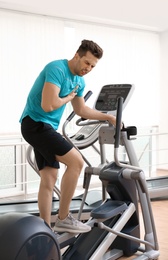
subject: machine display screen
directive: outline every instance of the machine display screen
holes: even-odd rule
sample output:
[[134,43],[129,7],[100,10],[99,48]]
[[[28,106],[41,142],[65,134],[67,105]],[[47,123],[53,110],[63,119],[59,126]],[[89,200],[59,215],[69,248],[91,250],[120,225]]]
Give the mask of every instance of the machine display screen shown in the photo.
[[115,84],[113,85],[107,85],[103,87],[97,99],[95,106],[96,109],[103,112],[111,111],[115,111],[117,107],[117,102],[119,97],[123,97],[124,101],[124,102],[128,95],[132,86],[133,85],[127,84]]

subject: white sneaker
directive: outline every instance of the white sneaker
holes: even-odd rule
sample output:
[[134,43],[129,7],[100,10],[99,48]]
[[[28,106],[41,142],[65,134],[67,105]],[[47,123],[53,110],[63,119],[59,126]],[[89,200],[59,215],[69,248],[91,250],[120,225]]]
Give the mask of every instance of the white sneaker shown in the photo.
[[67,217],[63,220],[60,220],[57,214],[57,217],[54,228],[54,231],[58,232],[62,232],[77,233],[82,233],[89,232],[91,229],[91,227],[86,224],[83,223],[77,220],[69,213]]

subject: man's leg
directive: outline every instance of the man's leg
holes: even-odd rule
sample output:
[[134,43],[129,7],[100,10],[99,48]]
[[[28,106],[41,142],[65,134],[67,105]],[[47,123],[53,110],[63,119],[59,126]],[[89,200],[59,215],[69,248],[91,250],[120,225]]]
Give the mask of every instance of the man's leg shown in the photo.
[[83,159],[80,153],[74,148],[73,147],[70,151],[63,156],[56,156],[57,160],[63,163],[67,166],[66,170],[62,178],[61,185],[61,195],[60,202],[59,213],[57,217],[54,229],[54,231],[59,232],[64,232],[77,233],[75,234],[89,232],[91,229],[91,227],[77,220],[71,215],[69,211],[70,207],[70,204],[76,188],[78,179],[81,171],[83,167]]
[[63,156],[56,156],[56,158],[59,162],[63,163],[67,166],[66,169],[66,170],[62,178],[61,185],[61,194],[59,212],[59,219],[63,220],[64,219],[66,218],[69,213],[69,209],[71,201],[75,191],[80,173],[83,167],[83,159],[80,153],[74,148],[73,147],[70,151]]
[[50,226],[51,216],[52,199],[53,193],[53,189],[57,179],[57,175],[58,169],[53,168],[46,166],[44,169],[40,170],[40,175],[41,179],[40,184],[38,196],[38,204],[40,213],[40,217],[46,221],[49,226]]

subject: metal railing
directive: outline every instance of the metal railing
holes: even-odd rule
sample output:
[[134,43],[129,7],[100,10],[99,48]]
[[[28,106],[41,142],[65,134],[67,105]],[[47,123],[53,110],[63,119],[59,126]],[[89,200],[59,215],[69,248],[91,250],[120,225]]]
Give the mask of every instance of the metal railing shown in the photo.
[[[28,163],[26,159],[26,152],[28,145],[23,139],[20,135],[13,135],[7,136],[3,135],[5,136],[0,136],[0,198],[7,198],[20,195],[24,195],[25,197],[30,194],[38,191],[39,181],[39,177],[33,170]],[[168,169],[168,147],[165,145],[168,144],[168,133],[159,133],[157,128],[159,127],[155,126],[143,131],[135,137],[137,138],[133,142],[139,163],[144,170],[147,178],[151,178],[157,174],[158,169],[164,170],[166,172]],[[95,151],[87,153],[88,159],[94,157],[94,164],[95,162],[95,158],[97,158],[97,164],[99,164],[99,156],[94,154]],[[126,155],[121,148],[121,156],[126,160]]]

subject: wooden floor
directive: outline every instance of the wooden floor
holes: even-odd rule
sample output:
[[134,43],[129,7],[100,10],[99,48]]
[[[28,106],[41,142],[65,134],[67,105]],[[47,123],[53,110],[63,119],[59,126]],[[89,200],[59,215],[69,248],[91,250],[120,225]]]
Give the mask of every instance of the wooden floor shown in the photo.
[[[158,238],[160,255],[158,259],[161,260],[168,260],[168,200],[160,200],[158,201],[152,201],[152,206],[155,222],[157,233]],[[120,258],[120,260],[124,260],[125,259],[130,260],[135,258],[137,256],[135,255],[131,257],[124,257]]]

